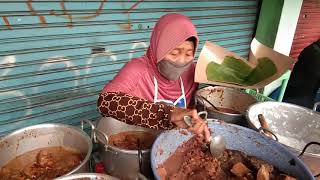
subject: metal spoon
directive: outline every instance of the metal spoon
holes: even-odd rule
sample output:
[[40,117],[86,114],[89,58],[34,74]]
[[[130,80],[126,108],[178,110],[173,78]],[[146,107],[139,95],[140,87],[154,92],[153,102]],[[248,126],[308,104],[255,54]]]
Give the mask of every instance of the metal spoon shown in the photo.
[[213,156],[218,157],[225,151],[226,147],[226,142],[224,137],[220,135],[215,135],[217,136],[213,136],[210,142],[210,145],[209,146],[210,152]]
[[[216,157],[219,157],[223,152],[226,148],[226,142],[224,137],[220,135],[216,135],[218,136],[211,136],[210,140],[209,141],[209,149],[211,154]],[[189,116],[184,116],[184,122],[190,127],[192,127],[192,118]],[[205,118],[204,119],[207,124],[207,113],[206,111],[202,111],[197,114],[200,116],[204,114],[205,116]]]

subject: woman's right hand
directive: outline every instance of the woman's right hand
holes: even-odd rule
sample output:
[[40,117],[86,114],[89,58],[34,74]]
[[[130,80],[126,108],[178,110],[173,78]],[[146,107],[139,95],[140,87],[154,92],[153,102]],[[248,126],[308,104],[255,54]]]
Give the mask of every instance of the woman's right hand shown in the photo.
[[[204,137],[207,142],[211,141],[210,140],[210,132],[209,130],[206,122],[198,116],[197,110],[193,109],[188,109],[174,108],[172,112],[171,111],[170,121],[174,123],[177,127],[187,129],[192,132],[199,136]],[[189,127],[184,121],[184,116],[188,116],[192,118],[192,127]]]

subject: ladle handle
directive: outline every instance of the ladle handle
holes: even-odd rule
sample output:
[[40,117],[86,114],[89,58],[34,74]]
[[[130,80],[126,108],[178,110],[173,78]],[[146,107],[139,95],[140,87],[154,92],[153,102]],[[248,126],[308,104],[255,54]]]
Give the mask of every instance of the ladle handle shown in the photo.
[[[213,106],[213,102],[212,104],[208,99],[201,95],[199,95],[200,98],[205,101],[209,104],[211,105],[209,106],[212,106],[215,110],[219,111],[217,107],[214,105]],[[203,102],[203,106],[206,106],[204,104]]]
[[199,114],[198,115],[200,118],[203,114],[204,116],[203,120],[206,121],[207,121],[208,115],[207,111],[201,111],[197,113]]
[[263,130],[263,132],[266,136],[270,137],[274,136],[277,140],[277,138],[273,132],[269,129],[269,126],[263,115],[264,114],[260,114],[258,115],[258,119],[259,121],[261,126],[260,130]]
[[[192,127],[192,118],[189,116],[184,116],[184,122],[190,127]],[[206,123],[207,121],[208,113],[205,111],[200,111],[202,112],[198,112],[198,116],[204,115],[204,118],[203,118]]]
[[[320,143],[318,142],[308,142],[310,143],[306,144],[302,151],[299,155],[299,157],[302,157],[307,148],[311,145],[319,145],[320,147]],[[314,176],[315,177],[320,177],[320,173]]]

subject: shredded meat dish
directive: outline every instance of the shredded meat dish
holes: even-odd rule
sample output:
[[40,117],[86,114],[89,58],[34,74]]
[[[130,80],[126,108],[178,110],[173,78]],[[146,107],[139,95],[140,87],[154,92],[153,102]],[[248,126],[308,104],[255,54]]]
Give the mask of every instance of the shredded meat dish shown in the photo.
[[133,150],[138,150],[140,144],[140,149],[151,149],[152,145],[156,138],[156,136],[150,133],[141,131],[125,131],[127,132],[122,132],[117,134],[111,135],[109,140],[109,144],[117,147],[122,149]]
[[68,149],[61,147],[49,147],[35,150],[25,153],[19,156],[12,160],[4,166],[0,168],[0,179],[7,180],[43,180],[52,179],[66,174],[79,165],[83,159],[82,155],[74,150]]
[[180,180],[196,180],[203,179],[226,180],[292,180],[296,178],[282,172],[269,163],[252,156],[249,156],[242,152],[235,150],[225,150],[221,156],[217,157],[212,156],[208,148],[203,146],[203,143],[200,143],[198,139],[193,138],[179,147],[177,149],[174,154],[169,157],[163,164],[158,167],[157,171],[161,179]]

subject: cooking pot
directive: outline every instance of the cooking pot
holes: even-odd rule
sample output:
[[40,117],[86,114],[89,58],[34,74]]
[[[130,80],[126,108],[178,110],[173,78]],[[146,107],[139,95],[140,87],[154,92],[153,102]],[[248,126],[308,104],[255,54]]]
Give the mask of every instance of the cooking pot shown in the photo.
[[82,121],[90,124],[92,129],[92,135],[93,137],[99,145],[99,152],[105,167],[108,174],[121,179],[136,179],[139,175],[143,174],[145,176],[149,177],[153,176],[150,164],[150,149],[142,150],[139,157],[139,150],[132,150],[122,149],[112,145],[108,145],[109,136],[123,132],[134,131],[138,131],[147,132],[156,136],[161,132],[147,128],[145,128],[138,126],[130,125],[110,117],[103,117],[98,121],[96,127],[91,121]]
[[[279,142],[289,147],[289,149],[298,154],[299,154],[307,143],[315,141],[320,141],[320,113],[304,107],[288,103],[280,102],[262,102],[253,105],[249,107],[246,115],[249,126],[255,130],[259,130],[261,126],[258,119],[258,114],[263,114],[264,117],[269,126],[269,130],[273,132],[279,140]],[[308,148],[302,158],[309,167],[316,173],[320,173],[320,146],[313,145]]]
[[80,174],[75,174],[64,176],[54,179],[55,180],[84,180],[82,179],[89,180],[119,180],[119,179],[105,174],[95,173],[78,173]]
[[91,154],[92,148],[92,143],[90,137],[85,133],[79,129],[75,127],[69,125],[61,124],[40,124],[32,126],[17,130],[6,136],[0,139],[0,167],[5,165],[11,160],[18,156],[30,151],[35,150],[40,148],[53,147],[57,147],[59,146],[74,149],[85,155],[85,159],[81,162],[82,163],[65,175],[76,173],[87,172],[89,171],[89,165],[88,161]]
[[[245,114],[248,107],[253,104],[257,102],[256,98],[238,89],[226,87],[216,86],[215,87],[209,86],[198,90],[195,94],[195,103],[198,111],[203,111],[203,110],[208,112],[208,118],[218,119],[224,121],[228,123],[241,124],[241,125],[246,122],[245,118]],[[212,108],[211,103],[216,107],[221,108],[225,108],[234,110],[240,113],[218,111]]]
[[[238,150],[252,156],[255,156],[270,163],[276,167],[284,172],[291,174],[299,179],[307,180],[310,179],[314,179],[311,173],[307,167],[298,157],[293,154],[285,147],[279,143],[253,130],[236,125],[224,123],[209,122],[208,126],[211,131],[216,135],[222,135],[226,141],[227,149]],[[165,132],[158,136],[158,137],[153,145],[151,153],[151,161],[152,169],[155,175],[156,179],[160,179],[157,170],[158,166],[162,164],[167,160],[169,156],[175,152],[177,148],[192,137],[193,135],[189,133],[186,135],[181,134],[178,130],[171,130]]]

